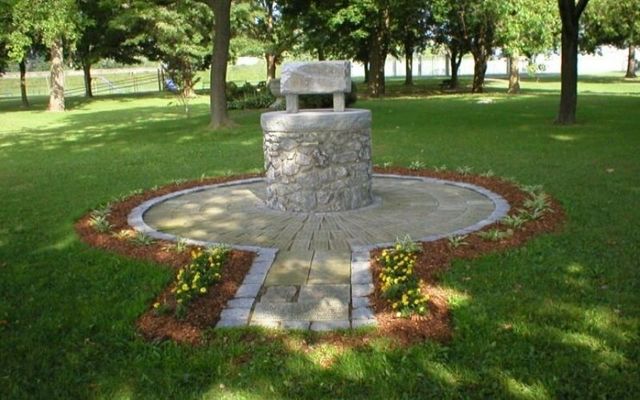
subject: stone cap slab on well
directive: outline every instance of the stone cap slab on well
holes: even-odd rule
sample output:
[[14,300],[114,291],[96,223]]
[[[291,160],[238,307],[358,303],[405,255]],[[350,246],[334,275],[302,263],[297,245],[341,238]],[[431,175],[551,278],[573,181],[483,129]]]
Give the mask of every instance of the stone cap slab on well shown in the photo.
[[319,61],[317,62],[291,62],[283,64],[280,82],[280,90],[283,95],[290,94],[316,94],[347,93],[351,92],[350,61]]
[[281,111],[269,112],[261,114],[261,125],[263,130],[267,132],[321,132],[354,131],[368,129],[371,127],[371,111],[363,109],[347,109],[341,113],[335,113],[331,110],[327,109],[315,109],[313,110],[307,110],[303,113],[288,113]]

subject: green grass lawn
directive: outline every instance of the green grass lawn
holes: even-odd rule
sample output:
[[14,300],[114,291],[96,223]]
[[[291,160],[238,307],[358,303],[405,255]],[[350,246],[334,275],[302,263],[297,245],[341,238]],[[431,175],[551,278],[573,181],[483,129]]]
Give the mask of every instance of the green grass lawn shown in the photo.
[[[523,82],[524,95],[505,96],[504,81],[491,81],[488,95],[457,95],[360,101],[359,106],[373,110],[373,148],[375,162],[402,165],[418,160],[430,165],[471,166],[477,173],[488,169],[526,184],[541,184],[564,205],[569,220],[561,233],[539,237],[522,248],[454,264],[441,281],[450,293],[455,336],[450,344],[427,343],[401,350],[380,339],[355,350],[321,343],[304,352],[301,341],[314,342],[315,335],[292,334],[274,338],[258,330],[249,336],[237,331],[213,335],[207,345],[197,348],[167,343],[147,343],[135,334],[134,322],[171,277],[168,269],[89,248],[78,240],[72,224],[87,211],[122,194],[179,179],[259,171],[263,164],[259,111],[232,112],[236,127],[218,132],[207,131],[207,98],[196,99],[189,119],[165,96],[99,97],[91,101],[72,99],[67,113],[44,113],[45,99],[35,97],[32,111],[22,111],[15,100],[0,100],[0,394],[0,398],[190,399],[365,398],[369,399],[422,398],[594,398],[633,399],[640,393],[640,279],[639,274],[640,200],[640,82],[610,78],[582,83],[577,126],[561,127],[552,124],[558,102],[558,81]],[[401,82],[390,82],[390,90],[400,92]]]

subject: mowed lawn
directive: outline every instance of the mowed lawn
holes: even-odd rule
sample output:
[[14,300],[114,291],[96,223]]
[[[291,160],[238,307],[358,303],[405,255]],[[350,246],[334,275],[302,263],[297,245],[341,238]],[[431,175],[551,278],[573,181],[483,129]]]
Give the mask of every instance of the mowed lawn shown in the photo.
[[[79,241],[72,224],[87,211],[124,194],[181,179],[261,171],[263,163],[259,110],[230,113],[237,126],[220,132],[209,132],[207,97],[196,99],[189,119],[165,96],[99,97],[90,101],[70,99],[67,113],[44,113],[44,99],[34,99],[34,110],[22,111],[15,100],[0,100],[0,398],[191,399],[364,398],[368,399],[423,398],[513,398],[517,399],[586,398],[633,399],[640,393],[640,148],[640,81],[593,77],[581,84],[577,125],[563,128],[552,123],[558,105],[558,81],[525,82],[522,96],[503,95],[504,81],[494,81],[488,94],[405,97],[360,101],[357,106],[372,109],[374,162],[404,165],[420,160],[429,166],[468,167],[479,173],[490,169],[500,176],[511,177],[524,184],[540,184],[565,207],[568,222],[560,233],[538,237],[521,248],[471,261],[458,261],[440,279],[450,296],[455,337],[448,345],[428,342],[405,349],[381,339],[355,349],[320,342],[317,335],[295,333],[275,334],[260,330],[213,333],[204,347],[144,342],[135,332],[135,321],[172,276],[166,268],[91,249]],[[392,82],[390,90],[400,92],[399,83]]]

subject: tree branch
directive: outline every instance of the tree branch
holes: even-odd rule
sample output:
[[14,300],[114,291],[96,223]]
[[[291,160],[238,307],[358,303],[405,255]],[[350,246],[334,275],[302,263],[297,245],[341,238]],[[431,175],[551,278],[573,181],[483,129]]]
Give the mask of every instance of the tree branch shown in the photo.
[[576,6],[575,14],[577,18],[580,18],[581,15],[585,9],[589,0],[579,0]]

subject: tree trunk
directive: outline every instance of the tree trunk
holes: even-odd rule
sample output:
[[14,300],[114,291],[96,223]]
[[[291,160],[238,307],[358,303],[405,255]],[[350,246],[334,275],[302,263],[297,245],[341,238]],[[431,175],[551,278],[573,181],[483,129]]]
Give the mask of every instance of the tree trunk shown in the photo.
[[449,87],[452,89],[457,89],[459,84],[458,74],[462,59],[463,53],[459,51],[456,46],[450,48],[450,55],[449,59],[450,65],[450,80]]
[[83,59],[82,64],[84,75],[85,93],[85,97],[89,98],[93,98],[92,88],[91,65],[90,61],[84,60]]
[[385,64],[388,52],[389,40],[390,10],[386,8],[380,11],[378,24],[372,36],[371,46],[369,55],[370,67],[369,81],[368,84],[370,97],[378,97],[385,94]]
[[228,117],[226,99],[226,77],[229,52],[230,32],[230,12],[231,0],[212,0],[212,6],[215,19],[213,52],[211,70],[211,83],[210,102],[211,116],[210,127],[216,129],[229,124],[230,122]]
[[64,84],[63,49],[61,40],[57,39],[51,44],[50,51],[51,60],[50,77],[50,97],[47,110],[55,112],[65,111]]
[[385,68],[386,54],[383,55],[378,40],[374,40],[370,57],[370,67],[368,84],[369,90],[369,94],[373,97],[378,97],[385,94],[385,77],[384,70]]
[[269,53],[265,53],[265,58],[267,66],[267,82],[271,81],[271,80],[276,78],[276,73],[277,57],[273,54]]
[[324,50],[322,47],[318,47],[317,50],[318,57],[318,61],[324,61],[326,58]]
[[485,76],[487,68],[487,61],[488,57],[484,50],[473,53],[474,59],[474,76],[473,80],[472,93],[484,93],[484,84]]
[[589,0],[580,0],[576,5],[575,0],[558,0],[559,8],[562,21],[561,49],[561,95],[558,115],[556,119],[556,123],[561,124],[573,124],[576,120],[577,96],[578,62],[578,45],[579,19]]
[[29,107],[29,103],[27,94],[26,77],[26,63],[24,58],[20,61],[19,65],[20,75],[20,84],[21,96],[22,106],[27,108]]
[[405,86],[409,86],[413,85],[413,46],[405,42]]
[[634,45],[629,45],[628,52],[628,56],[627,71],[625,77],[628,78],[636,78],[636,62],[635,58],[636,50]]
[[367,84],[369,83],[370,75],[370,64],[367,60],[366,62],[363,62],[364,74],[364,83]]
[[519,59],[517,54],[508,56],[509,68],[509,81],[508,94],[516,94],[520,92],[520,86],[519,63]]

